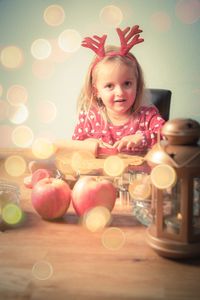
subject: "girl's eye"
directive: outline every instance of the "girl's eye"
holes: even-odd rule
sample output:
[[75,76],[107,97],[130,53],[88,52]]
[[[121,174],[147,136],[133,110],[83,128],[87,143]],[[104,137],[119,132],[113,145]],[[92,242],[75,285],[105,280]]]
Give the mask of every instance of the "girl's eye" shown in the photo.
[[113,86],[113,84],[108,84],[105,86],[107,89],[111,89]]
[[130,81],[125,81],[124,85],[127,87],[130,87],[132,84],[132,82]]

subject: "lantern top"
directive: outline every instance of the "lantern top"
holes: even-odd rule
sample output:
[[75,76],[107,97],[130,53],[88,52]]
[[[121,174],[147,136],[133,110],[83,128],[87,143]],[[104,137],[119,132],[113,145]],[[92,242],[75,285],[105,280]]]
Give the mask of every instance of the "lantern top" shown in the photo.
[[169,144],[176,145],[186,145],[197,144],[198,141],[200,137],[200,124],[196,121],[191,119],[187,119],[179,118],[178,119],[174,119],[166,122],[163,127],[161,133],[162,131],[163,136],[167,139]]
[[150,151],[146,154],[145,159],[150,166],[154,166],[158,164],[168,164],[172,166],[177,168],[188,167],[193,167],[200,166],[200,147],[197,143],[200,137],[200,125],[197,121],[190,119],[173,119],[165,123],[161,131],[163,135],[166,139],[161,141],[159,139],[158,143],[154,145]]
[[184,167],[200,167],[200,147],[195,145],[174,145],[168,144],[164,141],[161,141],[161,142],[154,145],[151,150],[150,149],[144,158],[147,163],[152,167],[159,164],[168,164],[172,166],[173,167],[179,168]]

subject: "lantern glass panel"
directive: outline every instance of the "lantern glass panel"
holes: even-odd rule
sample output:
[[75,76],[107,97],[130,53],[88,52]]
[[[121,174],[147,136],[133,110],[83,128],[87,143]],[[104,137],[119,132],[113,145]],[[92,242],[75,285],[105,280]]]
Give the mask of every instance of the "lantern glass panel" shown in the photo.
[[131,179],[129,173],[124,173],[120,176],[115,178],[114,181],[115,184],[117,188],[118,192],[119,199],[120,205],[123,209],[129,209],[130,207],[130,199],[128,190],[128,186]]
[[193,228],[194,234],[200,234],[200,177],[194,177],[193,180]]
[[132,209],[133,216],[141,223],[146,226],[148,226],[153,223],[154,211],[153,212],[152,201],[152,187],[150,181],[150,176],[147,172],[138,171],[134,172],[130,172],[129,191],[130,202]]
[[164,229],[167,233],[178,234],[180,233],[182,220],[181,211],[181,180],[179,179],[176,184],[176,185],[167,189],[163,190],[163,225]]

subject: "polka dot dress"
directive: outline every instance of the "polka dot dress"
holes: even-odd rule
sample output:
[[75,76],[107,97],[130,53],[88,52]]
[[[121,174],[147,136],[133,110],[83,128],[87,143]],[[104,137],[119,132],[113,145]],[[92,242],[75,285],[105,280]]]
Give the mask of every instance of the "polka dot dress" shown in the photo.
[[92,109],[88,112],[81,111],[79,115],[77,124],[75,127],[74,133],[72,137],[73,140],[84,140],[88,138],[94,138],[109,144],[112,145],[123,137],[125,136],[132,135],[139,133],[143,135],[143,139],[141,145],[134,149],[134,152],[138,152],[145,151],[151,148],[157,141],[157,136],[158,132],[161,128],[165,122],[165,121],[160,115],[156,107],[152,106],[147,107],[143,106],[129,119],[129,121],[122,125],[113,125],[112,123],[106,122],[102,117],[100,111],[95,108]]

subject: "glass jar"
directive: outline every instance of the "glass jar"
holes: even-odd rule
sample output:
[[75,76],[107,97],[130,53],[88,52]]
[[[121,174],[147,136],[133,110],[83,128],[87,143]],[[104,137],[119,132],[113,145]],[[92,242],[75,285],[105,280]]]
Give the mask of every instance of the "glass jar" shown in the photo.
[[2,212],[5,206],[12,203],[18,206],[19,206],[20,202],[20,190],[18,185],[12,182],[9,182],[5,180],[0,180],[0,226],[3,222],[2,216]]

